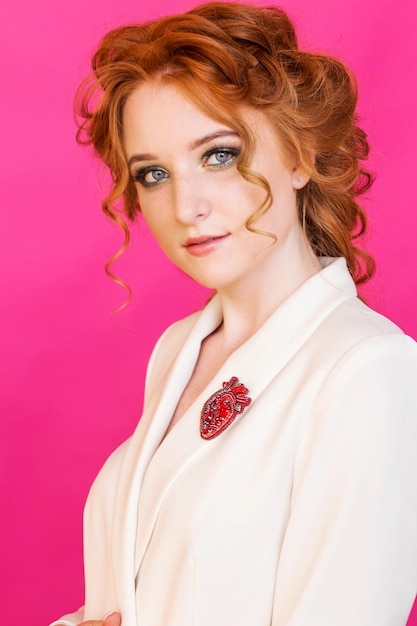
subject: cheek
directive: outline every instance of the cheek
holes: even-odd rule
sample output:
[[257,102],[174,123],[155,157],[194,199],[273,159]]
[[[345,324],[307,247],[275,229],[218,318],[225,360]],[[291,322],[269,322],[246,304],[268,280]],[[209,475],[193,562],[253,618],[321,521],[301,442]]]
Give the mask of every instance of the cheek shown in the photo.
[[149,198],[147,194],[138,192],[138,201],[142,215],[144,220],[156,239],[160,238],[160,232],[163,232],[163,225],[167,223],[169,217],[164,210],[164,203],[153,198]]
[[169,221],[168,217],[157,211],[151,210],[152,211],[146,210],[142,212],[144,221],[146,222],[148,228],[158,245],[167,256],[171,256],[170,252],[173,250],[175,238],[175,233],[171,223]]
[[226,187],[220,188],[218,196],[219,204],[225,212],[242,222],[246,223],[249,218],[258,211],[266,197],[266,193],[264,189],[258,185],[250,183],[250,182],[240,179],[237,184],[232,187]]
[[164,232],[165,228],[163,226],[164,221],[159,219],[154,215],[150,215],[147,211],[142,211],[144,219],[147,225],[153,236],[157,241],[158,243],[163,241],[164,237]]

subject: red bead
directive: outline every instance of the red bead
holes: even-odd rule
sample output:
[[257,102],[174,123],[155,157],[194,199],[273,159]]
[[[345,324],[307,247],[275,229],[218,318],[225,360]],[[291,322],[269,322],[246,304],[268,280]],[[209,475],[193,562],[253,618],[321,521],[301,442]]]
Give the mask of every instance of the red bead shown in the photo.
[[207,440],[215,438],[228,428],[238,414],[242,413],[247,406],[252,402],[251,398],[247,396],[248,390],[236,377],[232,377],[229,382],[223,382],[223,387],[211,395],[205,403],[201,412],[200,423],[200,434],[202,438]]

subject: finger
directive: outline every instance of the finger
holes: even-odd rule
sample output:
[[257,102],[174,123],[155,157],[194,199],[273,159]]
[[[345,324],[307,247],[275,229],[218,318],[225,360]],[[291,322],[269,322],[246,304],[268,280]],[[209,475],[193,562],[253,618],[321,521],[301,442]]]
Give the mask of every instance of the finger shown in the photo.
[[103,623],[103,626],[121,626],[121,618],[120,613],[116,612],[114,612],[107,616]]

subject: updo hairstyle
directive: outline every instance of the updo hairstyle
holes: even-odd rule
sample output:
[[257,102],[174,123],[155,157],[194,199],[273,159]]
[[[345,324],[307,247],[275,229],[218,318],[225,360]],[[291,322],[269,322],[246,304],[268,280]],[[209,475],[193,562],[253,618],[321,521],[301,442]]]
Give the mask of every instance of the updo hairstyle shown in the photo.
[[[372,258],[354,245],[354,240],[365,232],[367,218],[355,199],[372,185],[371,174],[360,164],[368,155],[369,148],[365,133],[358,127],[356,118],[357,90],[354,78],[341,62],[331,57],[299,50],[293,25],[283,10],[273,6],[263,7],[231,2],[209,2],[186,13],[114,29],[103,38],[92,60],[93,73],[79,88],[76,101],[79,124],[77,139],[81,144],[92,144],[97,154],[110,169],[112,180],[111,192],[102,204],[104,212],[122,227],[125,237],[125,243],[105,268],[111,276],[110,265],[127,246],[130,236],[124,216],[133,221],[140,210],[134,182],[129,173],[122,145],[122,120],[124,104],[131,93],[144,82],[155,80],[175,85],[208,116],[236,131],[242,140],[242,151],[237,164],[240,174],[247,180],[266,189],[265,200],[247,222],[247,227],[257,233],[255,220],[271,206],[272,196],[268,182],[250,168],[255,142],[252,132],[241,116],[244,107],[251,107],[264,113],[280,139],[288,162],[298,163],[310,177],[309,182],[296,193],[299,218],[314,253],[319,256],[345,257],[350,272],[357,284],[365,282],[375,272]],[[123,208],[118,209],[118,200],[123,199]]]

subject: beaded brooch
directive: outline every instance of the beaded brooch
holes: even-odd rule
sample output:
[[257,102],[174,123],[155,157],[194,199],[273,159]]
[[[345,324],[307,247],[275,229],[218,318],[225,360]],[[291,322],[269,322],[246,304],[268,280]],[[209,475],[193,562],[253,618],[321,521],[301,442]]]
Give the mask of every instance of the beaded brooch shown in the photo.
[[228,428],[238,414],[242,413],[246,407],[250,405],[252,401],[247,395],[249,390],[236,377],[232,377],[228,382],[223,382],[222,388],[211,395],[205,403],[201,412],[200,423],[200,434],[203,439],[209,440],[215,438]]

